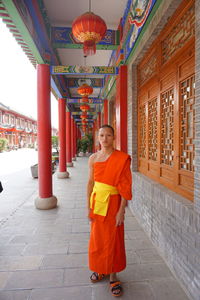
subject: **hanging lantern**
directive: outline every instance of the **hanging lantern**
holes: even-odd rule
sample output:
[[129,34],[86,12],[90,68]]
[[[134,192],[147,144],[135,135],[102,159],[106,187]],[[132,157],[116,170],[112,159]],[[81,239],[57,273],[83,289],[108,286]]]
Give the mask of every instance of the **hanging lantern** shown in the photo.
[[86,125],[87,123],[88,122],[84,119],[80,122],[82,122],[82,125]]
[[75,38],[82,43],[83,43],[83,47],[84,55],[89,56],[87,55],[92,55],[96,53],[96,43],[100,42],[103,38],[104,37],[107,30],[107,27],[103,19],[99,16],[98,16],[91,12],[87,12],[82,15],[78,17],[73,21],[72,26],[72,33]]
[[86,104],[82,105],[81,104],[80,108],[83,112],[87,112],[90,108],[90,106]]
[[86,115],[85,113],[81,115],[80,118],[83,120],[87,119],[87,113]]
[[84,84],[78,88],[77,91],[81,96],[86,97],[91,94],[92,94],[93,90],[94,89],[90,86],[86,84]]

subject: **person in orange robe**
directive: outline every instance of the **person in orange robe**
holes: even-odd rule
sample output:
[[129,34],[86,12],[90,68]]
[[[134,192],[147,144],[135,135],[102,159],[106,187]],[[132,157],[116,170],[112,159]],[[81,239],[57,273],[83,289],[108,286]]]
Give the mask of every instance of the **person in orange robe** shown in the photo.
[[89,267],[93,272],[90,278],[93,283],[100,281],[106,275],[110,274],[110,283],[111,291],[113,296],[120,296],[122,293],[122,287],[120,282],[117,278],[116,273],[125,269],[126,265],[126,259],[124,237],[124,217],[127,200],[131,200],[132,196],[131,188],[132,180],[130,167],[131,159],[129,155],[119,150],[115,150],[113,146],[114,140],[114,129],[109,125],[104,125],[100,128],[98,138],[102,149],[90,156],[88,164],[89,166],[89,177],[87,187],[88,209],[88,217],[91,222],[91,231],[89,245]]

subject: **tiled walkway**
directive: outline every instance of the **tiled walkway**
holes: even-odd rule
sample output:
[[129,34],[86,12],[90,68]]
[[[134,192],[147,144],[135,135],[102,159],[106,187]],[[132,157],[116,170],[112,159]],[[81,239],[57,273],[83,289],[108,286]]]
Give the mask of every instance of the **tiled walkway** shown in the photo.
[[[46,211],[35,210],[34,203],[35,195],[16,210],[14,214],[0,227],[0,300],[106,300],[113,299],[109,290],[108,279],[92,285],[89,280],[90,271],[87,266],[87,252],[89,233],[89,226],[86,216],[85,200],[86,196],[85,188],[87,177],[87,158],[78,158],[74,167],[68,169],[71,175],[70,179],[58,179],[54,175],[54,193],[59,200],[58,208]],[[173,276],[132,214],[127,210],[125,223],[126,231],[127,269],[119,274],[119,278],[123,282],[124,294],[120,299],[129,300],[184,300],[188,299]],[[20,194],[23,198],[23,190]]]

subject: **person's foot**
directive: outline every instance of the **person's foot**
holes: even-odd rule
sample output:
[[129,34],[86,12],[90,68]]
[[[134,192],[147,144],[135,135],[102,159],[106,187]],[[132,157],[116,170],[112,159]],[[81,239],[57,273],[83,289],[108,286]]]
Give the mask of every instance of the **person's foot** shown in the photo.
[[118,297],[122,295],[122,289],[121,282],[119,281],[110,281],[110,286],[111,292],[114,297]]
[[95,283],[102,280],[105,276],[104,274],[100,274],[95,272],[93,272],[90,277],[91,282],[94,283]]

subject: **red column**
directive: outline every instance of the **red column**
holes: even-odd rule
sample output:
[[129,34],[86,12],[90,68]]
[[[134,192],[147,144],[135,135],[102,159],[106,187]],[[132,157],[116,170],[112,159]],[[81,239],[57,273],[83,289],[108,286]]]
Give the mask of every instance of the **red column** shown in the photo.
[[108,124],[108,101],[106,98],[104,101],[104,118],[103,122],[104,124]]
[[74,132],[73,130],[74,134],[74,153],[73,157],[76,157],[77,151],[77,128],[76,123],[73,119]]
[[101,112],[98,112],[98,130],[101,126]]
[[127,66],[120,66],[119,74],[117,80],[117,84],[116,103],[116,148],[125,152],[127,152]]
[[52,194],[52,171],[51,148],[51,118],[50,95],[50,70],[49,65],[43,64],[39,64],[37,67],[37,98],[38,118],[37,122],[38,130],[38,163],[39,193],[39,197],[35,200],[35,204],[37,208],[42,209],[49,209],[55,207],[57,204],[57,199]]
[[95,140],[96,126],[96,122],[94,120],[93,127],[93,151],[92,149],[93,153],[96,152],[96,148],[95,145],[96,141]]
[[72,160],[71,143],[71,114],[70,112],[66,112],[66,151],[67,165],[68,167],[72,167],[73,165]]
[[69,177],[69,174],[66,169],[66,112],[65,114],[66,106],[65,99],[60,98],[58,101],[59,122],[59,144],[60,148],[59,153],[59,171],[57,174],[59,179],[60,178],[65,178]]
[[71,118],[71,147],[72,157],[72,161],[75,161],[76,160],[74,150],[74,143],[75,145],[74,137],[75,133],[74,135],[74,120],[72,116]]

